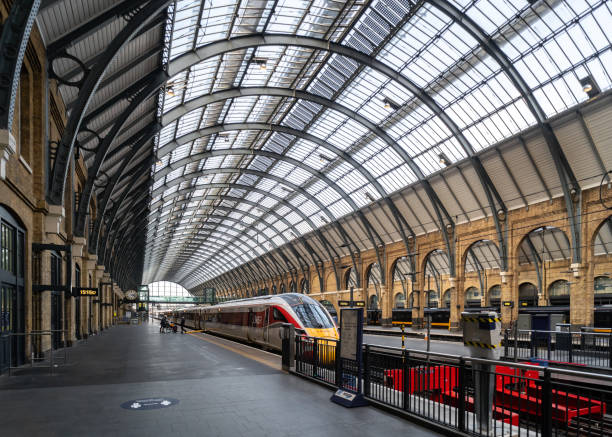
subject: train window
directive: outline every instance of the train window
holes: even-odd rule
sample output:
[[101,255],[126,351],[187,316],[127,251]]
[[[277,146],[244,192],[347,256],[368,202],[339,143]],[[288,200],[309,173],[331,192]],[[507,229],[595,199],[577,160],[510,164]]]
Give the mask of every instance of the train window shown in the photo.
[[276,308],[274,308],[273,311],[273,316],[274,320],[279,321],[286,323],[287,323],[287,320],[283,314]]
[[311,304],[299,304],[292,307],[306,328],[330,328],[334,327],[333,321],[329,319],[329,318],[319,305]]

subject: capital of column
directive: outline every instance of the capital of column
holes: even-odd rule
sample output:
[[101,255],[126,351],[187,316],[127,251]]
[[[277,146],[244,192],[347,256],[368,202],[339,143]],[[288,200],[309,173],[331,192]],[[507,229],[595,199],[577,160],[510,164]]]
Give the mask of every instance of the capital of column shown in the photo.
[[505,284],[507,283],[509,279],[513,276],[513,273],[511,272],[502,272],[504,271],[500,272],[501,280],[502,283]]
[[2,180],[6,179],[6,164],[9,160],[10,156],[16,152],[16,141],[11,132],[3,128],[0,132],[0,179]]
[[65,209],[60,205],[49,205],[48,212],[45,216],[44,225],[44,229],[46,233],[55,234],[60,234],[60,226],[62,222],[65,217]]
[[73,239],[73,243],[71,246],[72,256],[82,258],[83,256],[83,249],[86,243],[85,238],[83,237],[74,237]]
[[585,267],[580,263],[573,263],[570,265],[570,269],[573,273],[573,275],[576,279],[577,278],[581,276],[581,270]]

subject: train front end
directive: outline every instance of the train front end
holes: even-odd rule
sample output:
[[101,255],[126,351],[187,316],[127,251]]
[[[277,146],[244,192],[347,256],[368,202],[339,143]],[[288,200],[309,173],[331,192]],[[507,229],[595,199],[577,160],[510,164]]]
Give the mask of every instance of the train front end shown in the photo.
[[[322,304],[306,295],[298,294],[284,294],[279,296],[286,301],[295,315],[300,329],[303,333],[304,342],[301,342],[305,349],[302,352],[307,355],[309,354],[316,355],[321,365],[332,365],[335,361],[335,351],[339,336],[337,328],[333,319],[329,313]],[[316,338],[316,351],[315,350],[315,340]]]

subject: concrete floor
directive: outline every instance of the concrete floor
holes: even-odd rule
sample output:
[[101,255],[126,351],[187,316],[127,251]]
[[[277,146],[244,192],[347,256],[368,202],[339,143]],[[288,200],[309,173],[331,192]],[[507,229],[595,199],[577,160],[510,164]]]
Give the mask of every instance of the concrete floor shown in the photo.
[[[348,409],[329,402],[331,391],[301,378],[280,371],[280,356],[203,334],[159,334],[157,325],[146,324],[139,326],[118,326],[90,339],[89,343],[70,349],[69,366],[58,368],[53,377],[40,368],[34,372],[22,371],[20,376],[0,376],[0,436],[216,436],[333,436],[408,435],[412,437],[438,435],[421,427],[372,407]],[[132,400],[151,399],[176,399],[178,403],[159,409],[125,409],[120,405]]]

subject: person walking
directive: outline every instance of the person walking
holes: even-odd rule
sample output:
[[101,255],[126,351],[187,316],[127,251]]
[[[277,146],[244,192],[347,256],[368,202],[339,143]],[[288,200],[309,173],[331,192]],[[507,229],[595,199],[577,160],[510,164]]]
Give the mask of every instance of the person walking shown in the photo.
[[185,318],[183,317],[181,317],[180,323],[181,329],[181,333],[184,334],[186,332],[185,327]]

